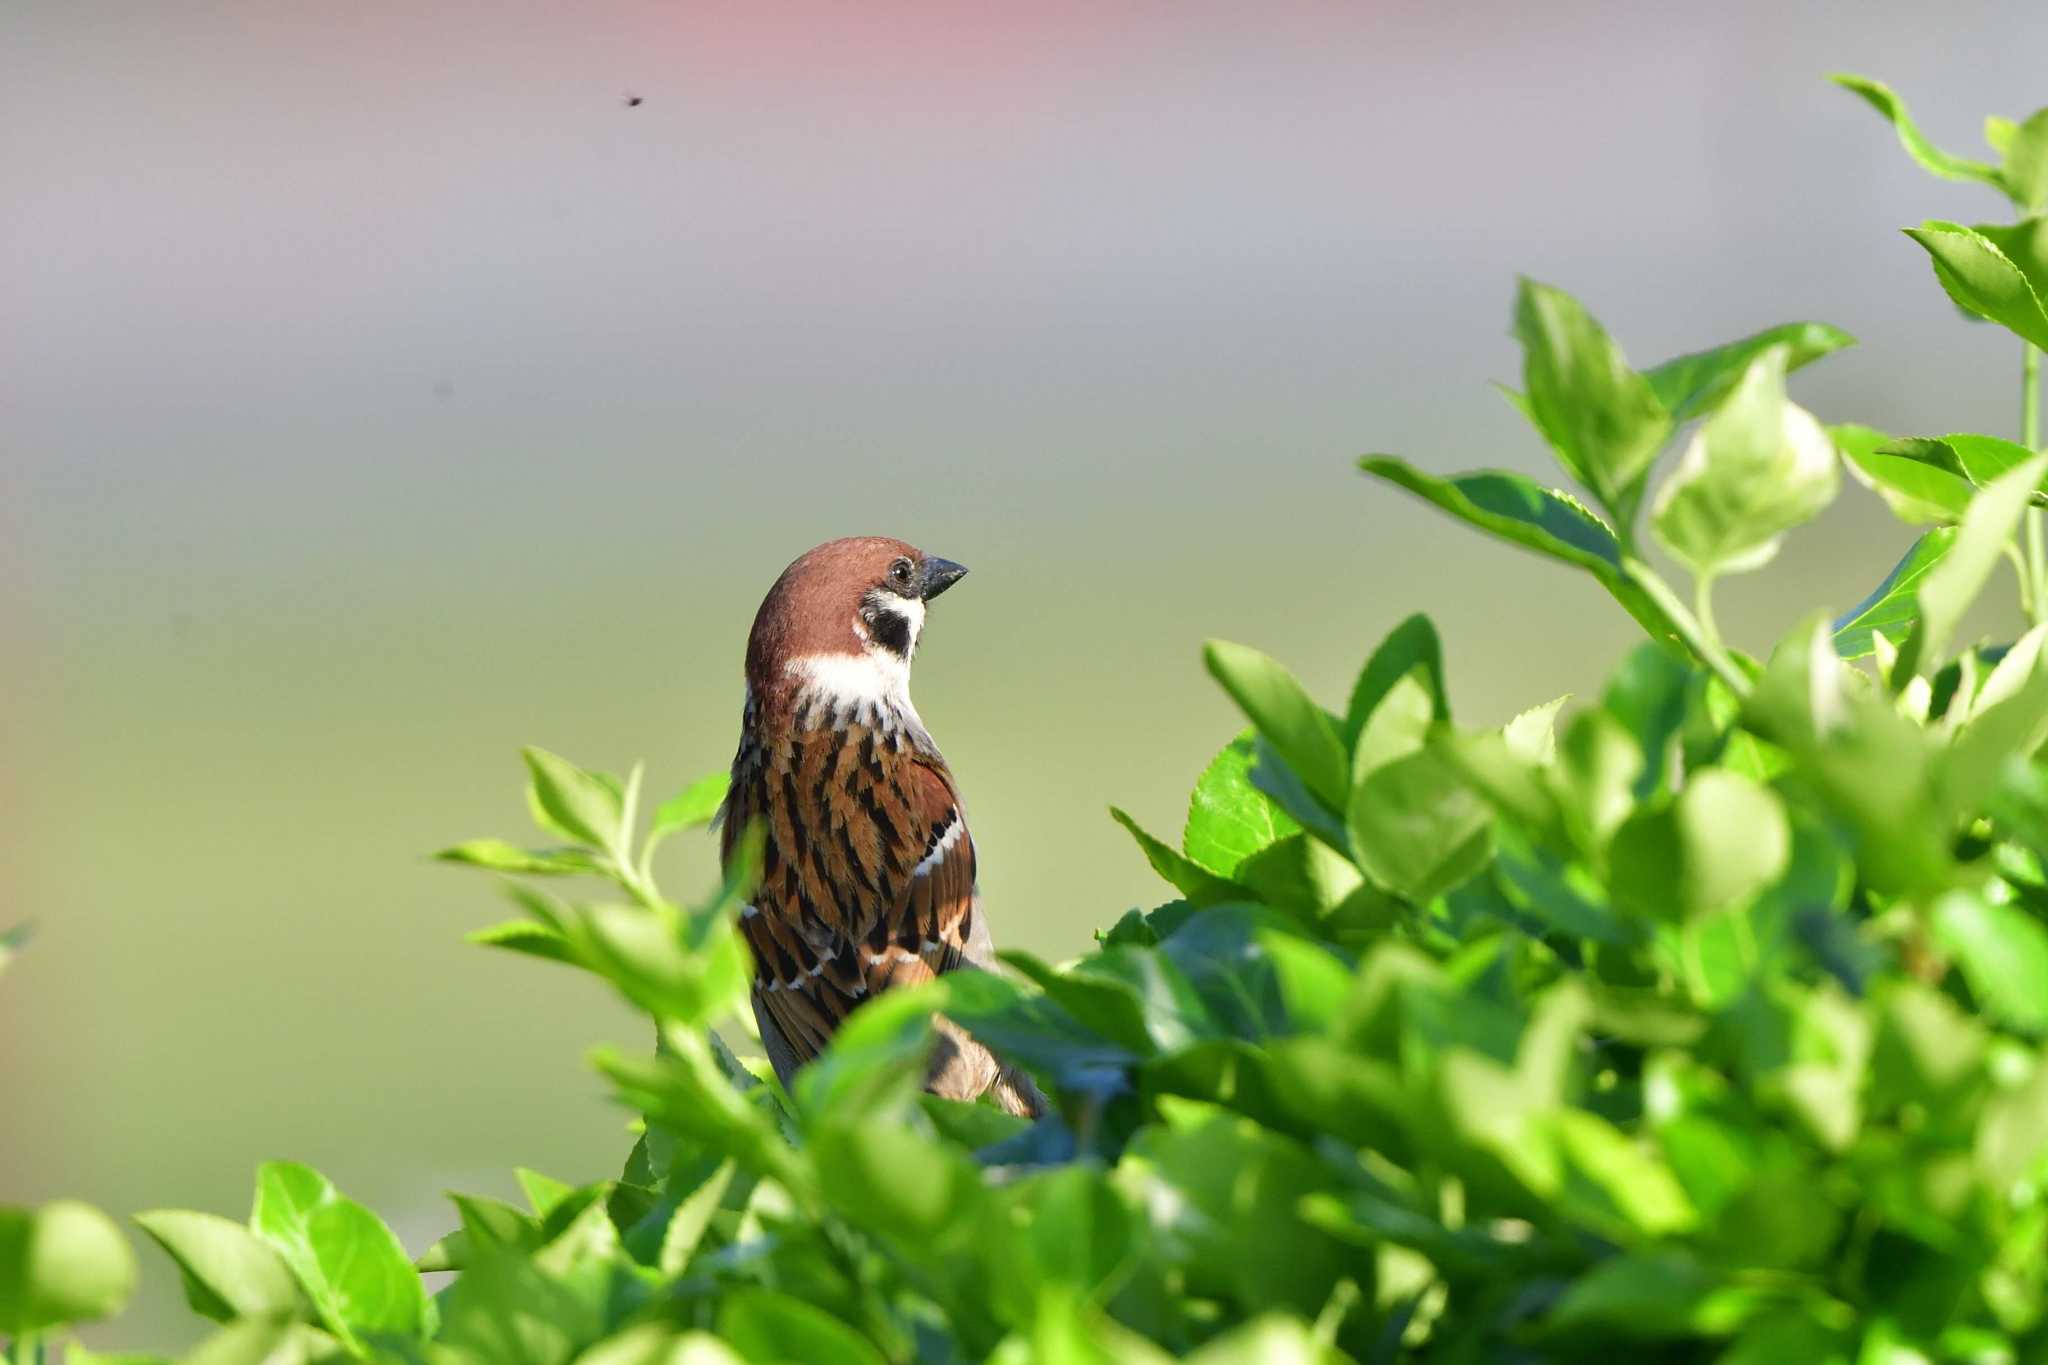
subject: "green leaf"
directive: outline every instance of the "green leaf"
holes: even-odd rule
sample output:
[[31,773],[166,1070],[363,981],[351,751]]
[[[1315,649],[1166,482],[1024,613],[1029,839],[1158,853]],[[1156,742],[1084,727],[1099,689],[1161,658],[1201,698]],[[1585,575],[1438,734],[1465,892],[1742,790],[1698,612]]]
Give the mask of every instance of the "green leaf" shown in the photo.
[[1244,860],[1301,830],[1301,825],[1252,783],[1250,772],[1256,751],[1252,731],[1244,732],[1221,750],[1204,771],[1191,792],[1182,848],[1191,861],[1223,878],[1232,878]]
[[[1133,1206],[1148,1212],[1154,1237],[1180,1249],[1190,1287],[1227,1296],[1242,1304],[1316,1312],[1350,1261],[1345,1248],[1300,1217],[1304,1196],[1330,1191],[1334,1178],[1329,1168],[1304,1147],[1256,1123],[1208,1105],[1166,1096],[1158,1100],[1164,1122],[1144,1127],[1132,1138],[1116,1179]],[[1244,1238],[1247,1229],[1257,1229],[1256,1248]]]
[[666,1226],[659,1251],[658,1270],[670,1277],[680,1275],[687,1270],[715,1214],[720,1208],[737,1168],[733,1161],[727,1160],[677,1205]]
[[1347,1358],[1318,1338],[1318,1334],[1302,1318],[1276,1313],[1265,1313],[1215,1338],[1184,1358],[1188,1365],[1338,1365]]
[[1354,791],[1346,814],[1354,861],[1378,884],[1416,903],[1424,903],[1462,883],[1484,866],[1491,852],[1492,809],[1445,756],[1429,747],[1369,771]]
[[484,946],[493,946],[524,954],[574,965],[583,965],[572,943],[562,932],[545,925],[517,919],[473,931],[466,936],[467,941]]
[[1905,232],[1929,252],[1939,283],[1957,305],[1969,313],[1997,322],[2036,346],[2048,346],[2048,314],[2035,281],[1986,232],[1946,221],[1931,220]]
[[475,866],[506,873],[544,875],[572,875],[594,873],[600,868],[587,851],[575,848],[555,850],[525,850],[500,839],[479,838],[439,851],[434,856],[437,860]]
[[2038,456],[2002,475],[1985,488],[1971,504],[1948,552],[1922,576],[1917,596],[1922,627],[1912,637],[1921,641],[1917,650],[1902,650],[1900,666],[1908,674],[1923,668],[1929,672],[1941,662],[1949,638],[1994,571],[2048,465],[2048,456]]
[[417,1338],[425,1336],[430,1311],[421,1281],[397,1239],[373,1212],[341,1196],[319,1172],[297,1163],[273,1162],[259,1167],[251,1229],[277,1250],[329,1327],[346,1342],[359,1343],[362,1334],[387,1334]]
[[646,1322],[624,1329],[576,1356],[574,1365],[749,1365],[743,1357],[709,1333],[697,1331],[679,1332],[663,1323]]
[[818,1307],[781,1293],[759,1289],[739,1289],[727,1293],[719,1309],[718,1334],[752,1362],[801,1362],[805,1365],[885,1365],[884,1356],[862,1336]]
[[1610,875],[1617,900],[1636,913],[1663,918],[1687,918],[1736,908],[1777,879],[1789,865],[1791,837],[1782,801],[1772,790],[1727,770],[1707,769],[1694,773],[1669,808],[1637,813],[1617,830],[1609,848]]
[[1874,637],[1881,637],[1896,645],[1903,644],[1919,620],[1918,595],[1923,579],[1953,547],[1957,533],[1954,527],[1941,527],[1923,534],[1863,602],[1833,623],[1833,640],[1840,657],[1846,660],[1860,659],[1874,652]]
[[180,1359],[180,1365],[325,1365],[348,1358],[340,1353],[336,1339],[304,1323],[272,1318],[244,1319],[222,1326]]
[[2024,214],[2036,214],[2048,207],[2048,108],[2037,111],[2012,130],[2004,145],[1999,148],[2004,162],[2002,173],[2006,190]]
[[1554,1330],[1600,1330],[1642,1340],[1701,1335],[1720,1336],[1732,1333],[1771,1303],[1760,1288],[1732,1283],[1680,1249],[1632,1252],[1609,1258],[1578,1279],[1552,1309],[1545,1323]]
[[596,1339],[603,1330],[613,1277],[609,1266],[595,1260],[562,1273],[547,1271],[533,1258],[498,1247],[485,1247],[440,1298],[444,1327],[434,1344],[432,1360],[450,1365],[568,1365],[580,1347]]
[[20,1337],[64,1325],[111,1317],[125,1302],[135,1286],[136,1268],[133,1253],[117,1226],[101,1212],[80,1202],[61,1200],[30,1208],[0,1206],[0,1335]]
[[1366,719],[1354,743],[1351,759],[1352,784],[1354,788],[1370,771],[1420,750],[1439,717],[1426,684],[1417,672],[1397,681],[1384,695]]
[[529,1207],[535,1217],[545,1220],[566,1200],[576,1193],[576,1187],[529,1168],[519,1167],[514,1169],[514,1175],[527,1199]]
[[[1946,806],[1959,822],[1976,818],[1998,783],[2006,763],[2031,757],[2048,737],[2048,670],[2041,666],[2042,645],[2048,626],[2034,628],[2012,648],[1972,703],[1968,720],[1957,730],[1948,751],[1937,756],[1936,783]],[[1962,705],[1961,699],[1950,707],[1953,713]]]
[[1204,646],[1204,661],[1210,674],[1227,691],[1258,730],[1318,798],[1334,811],[1343,809],[1349,786],[1347,757],[1329,718],[1282,665],[1253,648],[1213,639]]
[[2008,1193],[2016,1182],[2036,1175],[2044,1152],[2048,1152],[2048,1066],[2037,1053],[2025,1080],[2016,1086],[2002,1089],[1987,1101],[1976,1135],[1974,1156],[1987,1183],[2002,1196]]
[[1854,478],[1880,496],[1900,520],[1913,525],[1932,523],[1951,525],[1959,521],[1975,491],[1969,479],[1921,456],[1923,443],[1909,439],[1897,441],[1873,429],[1846,423],[1828,428],[1828,434],[1842,454]]
[[1716,406],[1735,386],[1754,359],[1773,348],[1784,348],[1788,372],[1855,343],[1853,336],[1827,324],[1804,322],[1780,325],[1724,345],[1681,356],[1644,371],[1643,376],[1675,421],[1682,423]]
[[1636,1231],[1651,1238],[1689,1231],[1697,1221],[1697,1214],[1671,1169],[1643,1143],[1630,1137],[1595,1113],[1568,1107],[1553,1113],[1548,1124],[1559,1140],[1560,1151],[1587,1188],[1581,1198],[1606,1204]]
[[707,824],[713,819],[725,799],[730,783],[730,773],[718,773],[702,778],[656,809],[648,837],[650,841],[660,840],[673,833]]
[[1415,493],[1448,513],[1503,540],[1589,571],[1654,638],[1665,638],[1670,632],[1656,606],[1624,575],[1620,548],[1610,528],[1566,495],[1541,487],[1522,475],[1500,471],[1480,471],[1446,479],[1424,474],[1397,457],[1373,454],[1360,460],[1361,470]]
[[606,851],[617,851],[621,846],[623,805],[620,793],[597,775],[581,769],[563,758],[535,746],[521,750],[529,771],[529,801],[537,824],[565,838]]
[[1524,278],[1520,283],[1515,312],[1515,332],[1524,347],[1524,387],[1531,417],[1568,472],[1599,499],[1619,523],[1630,521],[1642,483],[1671,429],[1671,418],[1646,378],[1631,369],[1605,330],[1569,294]]
[[1730,398],[1696,432],[1671,476],[1661,485],[1652,508],[1652,525],[1664,547],[1699,577],[1755,569],[1773,557],[1785,532],[1815,517],[1835,497],[1838,481],[1834,447],[1816,420],[1784,397],[1785,350],[1774,346],[1752,360]]
[[172,1257],[180,1271],[188,1304],[201,1315],[222,1323],[239,1317],[302,1317],[310,1307],[279,1252],[242,1225],[209,1213],[169,1210],[136,1213],[135,1222]]
[[686,914],[668,906],[602,905],[579,908],[568,929],[580,959],[613,983],[626,997],[655,1016],[693,1027],[703,1026],[723,1017],[747,995],[752,983],[751,960],[737,926],[731,894],[707,909]]
[[1004,1112],[982,1103],[951,1100],[927,1093],[919,1097],[919,1104],[942,1136],[959,1146],[976,1151],[1017,1137],[1031,1126],[1030,1121]]
[[[1960,479],[1973,488],[1984,487],[2031,457],[2033,453],[2017,443],[1981,434],[1955,433],[1940,438],[1914,437],[1887,442],[1881,449],[1885,452],[1936,468]],[[2034,493],[2037,506],[2048,500],[2038,488]]]
[[1376,648],[1352,688],[1342,729],[1344,743],[1351,746],[1388,692],[1405,678],[1418,677],[1430,696],[1434,718],[1448,720],[1450,709],[1445,689],[1441,643],[1430,619],[1418,613],[1403,620]]
[[1299,910],[1312,919],[1329,913],[1359,891],[1363,883],[1357,868],[1347,857],[1318,838],[1302,833],[1287,837],[1243,862],[1237,872],[1242,884],[1268,905]]
[[1957,181],[1973,181],[1995,186],[2001,186],[1999,171],[1990,165],[1943,152],[1924,136],[1909,114],[1903,101],[1884,83],[1852,74],[1838,73],[1828,79],[1860,96],[1892,124],[1904,149],[1924,169],[1941,178]]
[[714,1155],[735,1157],[745,1169],[771,1177],[792,1190],[807,1190],[811,1182],[808,1169],[770,1118],[735,1083],[717,1056],[715,1036],[699,1030],[671,1028],[662,1033],[668,1048],[658,1057],[628,1056],[611,1049],[598,1049],[591,1062],[614,1083],[623,1101],[652,1120],[704,1144]]
[[1154,870],[1192,903],[1199,904],[1239,898],[1239,891],[1231,882],[1214,874],[1143,829],[1131,815],[1112,805],[1109,813],[1132,837]]
[[2011,1026],[2036,1033],[2048,1030],[2048,929],[2018,906],[1992,903],[1970,892],[1956,891],[1944,896],[1935,906],[1929,923],[1936,939],[1952,954],[1981,1009]]

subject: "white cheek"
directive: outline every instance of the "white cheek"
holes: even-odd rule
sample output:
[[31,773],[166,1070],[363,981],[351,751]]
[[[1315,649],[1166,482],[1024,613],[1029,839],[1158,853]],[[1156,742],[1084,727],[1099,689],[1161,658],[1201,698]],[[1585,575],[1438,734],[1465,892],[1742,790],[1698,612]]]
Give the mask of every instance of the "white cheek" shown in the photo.
[[910,625],[910,651],[913,655],[920,639],[925,620],[926,607],[924,601],[912,599],[900,599],[889,604],[892,609],[907,619]]

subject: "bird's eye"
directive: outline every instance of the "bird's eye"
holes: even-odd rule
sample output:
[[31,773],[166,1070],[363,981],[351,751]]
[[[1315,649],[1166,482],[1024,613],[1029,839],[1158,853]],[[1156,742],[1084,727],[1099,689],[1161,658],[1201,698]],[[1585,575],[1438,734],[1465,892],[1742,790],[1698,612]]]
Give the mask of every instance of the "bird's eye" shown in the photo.
[[908,559],[899,558],[890,566],[889,577],[892,583],[901,586],[907,586],[911,581],[913,567]]

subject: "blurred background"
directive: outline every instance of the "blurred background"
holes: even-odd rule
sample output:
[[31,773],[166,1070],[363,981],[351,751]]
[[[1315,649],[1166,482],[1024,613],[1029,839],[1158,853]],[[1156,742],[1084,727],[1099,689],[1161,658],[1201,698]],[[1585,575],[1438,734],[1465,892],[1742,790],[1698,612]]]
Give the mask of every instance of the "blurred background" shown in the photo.
[[[256,1162],[305,1159],[385,1214],[415,1251],[453,1224],[442,1190],[507,1193],[515,1163],[577,1182],[615,1173],[629,1142],[582,1057],[593,1042],[640,1043],[634,1020],[573,973],[464,945],[463,932],[505,916],[486,879],[425,860],[461,837],[526,832],[517,745],[534,742],[613,770],[644,757],[657,796],[730,761],[744,636],[762,590],[797,552],[842,533],[895,533],[975,570],[933,614],[916,697],[967,789],[998,939],[1064,957],[1128,906],[1166,898],[1104,807],[1116,801],[1171,838],[1191,780],[1237,722],[1198,664],[1201,639],[1221,635],[1268,649],[1335,705],[1376,638],[1408,612],[1429,611],[1447,636],[1453,701],[1470,725],[1597,682],[1636,632],[1587,579],[1495,547],[1353,471],[1356,454],[1387,449],[1442,472],[1492,464],[1548,475],[1547,453],[1488,384],[1518,379],[1507,319],[1517,271],[1578,292],[1641,365],[1796,318],[1835,322],[1863,344],[1798,376],[1794,395],[1820,415],[1904,432],[2013,431],[2017,359],[2005,333],[1960,322],[1899,225],[2005,214],[1989,190],[1926,179],[1871,110],[1821,79],[1842,68],[1891,81],[1942,144],[1978,156],[1980,119],[2048,104],[2048,7],[1957,3],[1943,10],[1767,0],[1691,8],[1577,3],[459,4],[12,0],[0,28],[0,925],[33,918],[38,937],[0,980],[0,1202],[78,1195],[119,1213],[171,1204],[243,1215]],[[1855,486],[1770,569],[1721,590],[1723,625],[1757,651],[1811,607],[1852,605],[1911,539]],[[98,1342],[180,1344],[175,1273],[146,1250],[144,1298]],[[706,839],[665,854],[668,886],[695,894],[713,875]]]

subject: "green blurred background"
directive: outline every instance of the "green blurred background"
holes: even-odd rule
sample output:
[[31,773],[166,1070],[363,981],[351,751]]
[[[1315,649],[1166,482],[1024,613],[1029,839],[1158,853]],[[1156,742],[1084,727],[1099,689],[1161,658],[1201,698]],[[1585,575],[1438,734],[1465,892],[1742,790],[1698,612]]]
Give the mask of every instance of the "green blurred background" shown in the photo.
[[[578,1181],[614,1173],[628,1142],[581,1057],[595,1041],[639,1042],[633,1019],[571,973],[465,946],[462,933],[503,915],[485,881],[424,859],[460,837],[523,833],[518,744],[618,770],[643,757],[661,795],[730,760],[744,636],[760,593],[795,553],[841,533],[897,533],[975,571],[936,611],[917,670],[917,701],[966,785],[998,939],[1064,957],[1128,906],[1163,898],[1105,805],[1177,834],[1187,785],[1235,722],[1197,660],[1207,635],[1272,651],[1334,703],[1378,635],[1419,609],[1447,634],[1454,702],[1470,724],[1597,682],[1634,629],[1587,581],[1488,545],[1352,472],[1357,453],[1391,449],[1433,468],[1546,468],[1544,451],[1487,383],[1517,377],[1505,321],[1517,270],[1579,292],[1643,364],[1777,322],[1816,317],[1864,339],[1794,382],[1809,408],[1903,432],[2012,429],[2017,358],[2004,333],[1959,322],[1898,225],[2001,213],[1987,190],[1926,181],[1871,112],[1820,79],[1841,67],[1894,82],[1944,144],[1972,151],[1981,117],[2048,103],[2048,9],[1951,5],[1934,40],[1926,10],[1862,5],[1029,5],[14,3],[0,8],[0,815],[0,924],[33,918],[39,935],[0,983],[0,1202],[78,1195],[122,1213],[164,1204],[242,1213],[255,1163],[283,1155],[317,1164],[420,1247],[450,1225],[443,1189],[506,1192],[515,1163]],[[1852,604],[1910,539],[1855,487],[1771,569],[1720,594],[1729,633],[1758,649],[1810,607]],[[139,1306],[96,1341],[177,1343],[175,1275],[152,1258]],[[667,885],[694,893],[713,873],[703,839],[667,854]]]

